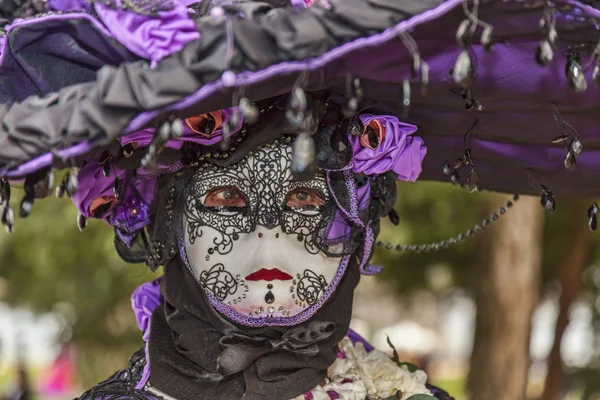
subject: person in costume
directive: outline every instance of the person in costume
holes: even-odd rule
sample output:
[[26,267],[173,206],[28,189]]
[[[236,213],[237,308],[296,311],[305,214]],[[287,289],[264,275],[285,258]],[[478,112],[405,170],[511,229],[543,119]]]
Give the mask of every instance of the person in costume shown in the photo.
[[[549,211],[556,209],[555,195],[598,193],[593,171],[597,171],[596,92],[587,81],[600,81],[599,10],[574,0],[550,2],[489,0],[405,1],[391,0],[253,1],[133,0],[20,2],[5,0],[1,5],[4,28],[0,66],[0,194],[3,224],[9,233],[15,225],[10,183],[22,182],[25,194],[18,205],[18,215],[28,217],[38,200],[54,190],[58,196],[69,195],[79,210],[77,224],[83,231],[89,218],[102,219],[114,228],[116,252],[129,263],[145,262],[154,272],[162,265],[164,275],[136,289],[131,302],[146,345],[131,357],[129,366],[85,393],[81,399],[393,399],[409,400],[450,399],[448,393],[427,384],[424,373],[375,349],[349,329],[353,292],[361,276],[382,270],[369,262],[376,245],[395,251],[435,251],[457,243],[493,224],[515,201],[459,236],[431,244],[403,246],[377,242],[381,218],[400,223],[394,209],[397,180],[449,180],[474,192],[480,188],[541,196],[541,204]],[[594,202],[587,214],[595,230],[599,208]],[[54,182],[54,171],[68,169],[62,182]]]

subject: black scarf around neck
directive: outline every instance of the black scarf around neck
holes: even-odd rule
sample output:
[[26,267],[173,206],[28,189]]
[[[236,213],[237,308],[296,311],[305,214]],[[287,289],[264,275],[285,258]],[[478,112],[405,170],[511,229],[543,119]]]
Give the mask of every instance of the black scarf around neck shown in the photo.
[[309,391],[324,381],[328,367],[336,360],[338,344],[347,333],[351,317],[353,293],[360,276],[356,262],[350,262],[344,276],[332,296],[314,316],[305,322],[294,326],[253,328],[235,324],[221,315],[212,307],[203,290],[180,258],[176,257],[166,266],[161,289],[165,302],[153,312],[149,342],[150,384],[162,392],[179,400],[289,400]]

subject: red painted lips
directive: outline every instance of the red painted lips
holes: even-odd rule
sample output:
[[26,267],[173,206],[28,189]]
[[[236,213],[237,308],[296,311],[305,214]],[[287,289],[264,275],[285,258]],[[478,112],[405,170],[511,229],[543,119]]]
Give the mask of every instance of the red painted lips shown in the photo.
[[264,268],[252,273],[245,277],[245,280],[250,281],[258,281],[262,280],[266,281],[281,280],[293,280],[292,276],[277,269],[264,269]]

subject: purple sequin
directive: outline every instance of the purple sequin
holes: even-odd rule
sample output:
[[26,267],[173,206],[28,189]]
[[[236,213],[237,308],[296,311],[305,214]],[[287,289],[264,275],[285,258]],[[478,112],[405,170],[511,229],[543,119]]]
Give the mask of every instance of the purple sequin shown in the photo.
[[135,188],[128,188],[125,195],[125,199],[117,205],[108,220],[111,225],[117,228],[117,233],[120,239],[129,247],[138,230],[149,224],[150,220],[150,205],[144,201]]

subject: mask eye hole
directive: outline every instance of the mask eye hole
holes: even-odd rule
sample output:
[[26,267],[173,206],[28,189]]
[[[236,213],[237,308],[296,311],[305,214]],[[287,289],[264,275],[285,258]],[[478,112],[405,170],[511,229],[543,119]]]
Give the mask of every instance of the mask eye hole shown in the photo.
[[325,204],[325,200],[323,196],[315,191],[310,189],[306,189],[302,188],[293,190],[288,196],[286,200],[286,206],[292,208],[299,208],[305,210],[317,210]]
[[219,188],[209,191],[206,195],[203,201],[204,206],[208,208],[214,208],[232,211],[238,211],[246,207],[247,203],[243,194],[238,189],[231,187],[226,187],[224,188]]

